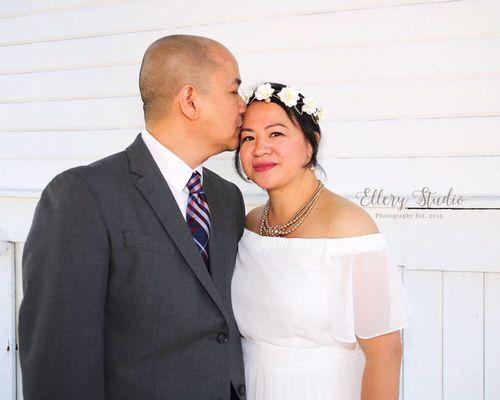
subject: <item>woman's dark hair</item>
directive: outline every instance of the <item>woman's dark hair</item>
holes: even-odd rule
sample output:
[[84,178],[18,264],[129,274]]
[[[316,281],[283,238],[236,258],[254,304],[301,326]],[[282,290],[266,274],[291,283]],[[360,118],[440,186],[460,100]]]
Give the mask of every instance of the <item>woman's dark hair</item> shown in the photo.
[[[273,95],[269,98],[270,102],[275,103],[283,109],[294,125],[302,131],[306,139],[312,147],[312,155],[310,161],[303,167],[318,167],[322,170],[317,161],[317,157],[319,145],[319,141],[316,132],[321,136],[321,130],[317,121],[309,114],[305,112],[300,113],[298,110],[302,110],[304,96],[299,93],[299,99],[295,107],[288,107],[276,96],[286,85],[280,83],[268,82],[274,90]],[[239,176],[246,180],[241,167],[239,155],[241,144],[240,142],[235,152],[234,165]],[[260,101],[255,99],[255,89],[253,94],[248,101],[248,106],[253,101]]]

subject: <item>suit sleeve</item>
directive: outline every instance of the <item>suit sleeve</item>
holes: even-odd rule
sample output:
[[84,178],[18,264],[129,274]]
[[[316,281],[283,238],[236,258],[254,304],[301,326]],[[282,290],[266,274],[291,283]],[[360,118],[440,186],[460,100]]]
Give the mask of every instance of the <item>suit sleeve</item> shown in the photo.
[[103,345],[103,325],[109,261],[109,242],[107,232],[96,202],[84,181],[74,169],[57,176],[45,189],[37,206],[32,226],[25,245],[22,264],[24,297],[21,305],[19,321],[20,359],[22,371],[24,400],[105,400]]
[[245,204],[244,201],[242,194],[239,188],[235,185],[234,185],[238,196],[240,205],[239,210],[240,230],[240,239],[243,234],[245,226],[246,220]]

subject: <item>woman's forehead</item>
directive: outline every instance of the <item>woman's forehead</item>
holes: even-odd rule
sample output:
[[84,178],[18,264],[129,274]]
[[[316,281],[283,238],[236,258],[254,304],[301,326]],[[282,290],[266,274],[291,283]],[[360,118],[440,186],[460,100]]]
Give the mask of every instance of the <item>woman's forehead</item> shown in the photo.
[[261,125],[261,123],[266,123],[270,121],[268,120],[273,120],[277,122],[286,123],[290,122],[289,118],[285,111],[278,105],[272,102],[268,103],[261,101],[254,101],[247,107],[247,111],[244,115],[244,119],[250,122],[255,120],[257,122]]

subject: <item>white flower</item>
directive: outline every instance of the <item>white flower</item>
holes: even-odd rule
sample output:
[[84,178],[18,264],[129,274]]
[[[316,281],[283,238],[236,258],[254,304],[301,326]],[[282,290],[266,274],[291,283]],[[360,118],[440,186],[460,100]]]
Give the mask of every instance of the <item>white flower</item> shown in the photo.
[[270,98],[274,92],[275,90],[271,87],[270,83],[266,83],[264,84],[260,84],[257,88],[255,92],[255,98],[258,100],[266,100]]
[[247,105],[249,100],[253,94],[253,90],[251,87],[247,86],[242,88],[240,86],[239,92],[240,96]]
[[325,119],[326,115],[326,113],[322,108],[318,108],[316,112],[314,114],[319,122]]
[[287,86],[282,89],[278,94],[278,95],[280,99],[286,106],[291,107],[296,106],[297,102],[299,99],[299,93],[295,88]]
[[302,107],[302,112],[306,112],[307,114],[311,114],[315,113],[318,109],[316,102],[313,98],[308,97],[303,99],[303,103],[304,103]]

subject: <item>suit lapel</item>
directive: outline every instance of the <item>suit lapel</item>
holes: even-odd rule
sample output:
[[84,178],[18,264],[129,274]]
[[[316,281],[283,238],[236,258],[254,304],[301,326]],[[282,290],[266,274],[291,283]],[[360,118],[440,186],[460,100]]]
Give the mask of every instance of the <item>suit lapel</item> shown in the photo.
[[204,171],[203,188],[206,195],[210,211],[211,227],[209,241],[209,251],[211,274],[213,280],[220,294],[225,290],[224,286],[225,274],[224,267],[225,260],[224,253],[225,247],[223,241],[224,239],[223,234],[224,230],[223,226],[224,222],[222,204],[224,204],[223,199],[221,195],[214,186],[214,183]]
[[[136,139],[126,150],[129,158],[131,171],[141,176],[134,184],[141,192],[159,219],[174,243],[193,272],[226,319],[229,320],[228,316],[222,302],[221,298],[193,240],[192,235],[185,221],[180,213],[177,203],[154,160],[139,134]],[[215,258],[219,249],[215,248],[214,252]]]

